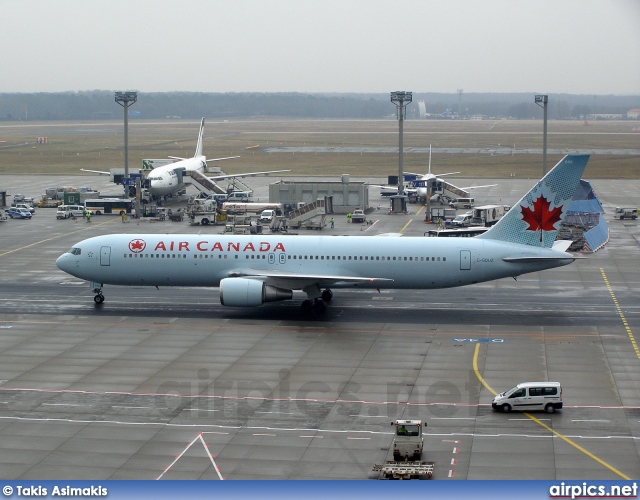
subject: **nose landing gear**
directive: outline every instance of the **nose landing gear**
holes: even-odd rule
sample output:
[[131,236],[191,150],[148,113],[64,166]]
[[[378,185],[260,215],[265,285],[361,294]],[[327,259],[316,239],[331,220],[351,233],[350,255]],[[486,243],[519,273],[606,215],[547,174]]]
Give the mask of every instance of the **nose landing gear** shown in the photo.
[[105,298],[103,294],[102,293],[102,289],[100,284],[99,286],[94,284],[93,293],[95,294],[94,298],[94,302],[98,305],[99,305],[103,303]]

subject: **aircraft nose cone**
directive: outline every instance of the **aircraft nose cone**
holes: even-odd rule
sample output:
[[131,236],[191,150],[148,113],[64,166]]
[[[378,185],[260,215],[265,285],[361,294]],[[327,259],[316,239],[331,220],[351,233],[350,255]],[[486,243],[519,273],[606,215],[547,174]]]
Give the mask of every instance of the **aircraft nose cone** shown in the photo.
[[56,260],[56,266],[61,270],[69,274],[72,268],[72,259],[70,254],[66,253],[62,255]]

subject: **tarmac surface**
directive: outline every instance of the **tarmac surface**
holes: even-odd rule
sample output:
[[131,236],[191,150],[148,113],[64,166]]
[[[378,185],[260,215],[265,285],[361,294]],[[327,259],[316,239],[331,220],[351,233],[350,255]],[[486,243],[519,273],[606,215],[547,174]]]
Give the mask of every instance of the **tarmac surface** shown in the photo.
[[[397,418],[423,419],[427,424],[423,459],[436,462],[434,479],[638,479],[640,468],[640,302],[640,222],[611,220],[612,206],[638,204],[640,181],[592,181],[605,210],[612,237],[605,248],[563,268],[456,289],[421,291],[336,291],[326,315],[312,320],[302,317],[299,306],[305,295],[296,293],[293,300],[247,310],[221,307],[217,289],[185,288],[104,287],[105,303],[96,307],[89,285],[56,269],[55,259],[78,241],[94,235],[116,232],[190,233],[223,231],[220,226],[192,227],[186,222],[123,222],[117,217],[96,217],[90,222],[55,219],[54,209],[38,209],[33,219],[0,222],[0,476],[4,479],[367,479],[373,465],[391,458],[391,421]],[[551,415],[542,412],[502,414],[491,409],[492,390],[503,392],[521,381],[556,380],[562,383],[565,408]],[[400,231],[406,236],[421,236],[433,226],[424,223],[424,209],[412,204],[408,215],[388,215],[388,202],[370,187],[371,225],[348,224],[342,215],[336,216],[335,234],[375,234]],[[52,185],[91,185],[105,193],[116,189],[102,178],[34,177],[0,175],[0,185],[9,192],[36,196]],[[535,180],[502,179],[498,186],[474,193],[477,203],[515,203]],[[266,200],[269,187],[254,179],[257,200]]]

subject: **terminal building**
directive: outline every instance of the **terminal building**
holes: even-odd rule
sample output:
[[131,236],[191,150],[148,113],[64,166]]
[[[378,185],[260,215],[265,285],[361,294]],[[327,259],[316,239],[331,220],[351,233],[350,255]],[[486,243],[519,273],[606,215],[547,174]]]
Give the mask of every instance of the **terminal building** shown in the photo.
[[368,191],[368,184],[364,182],[351,182],[348,174],[343,174],[340,181],[287,181],[283,180],[269,185],[269,203],[282,203],[285,209],[294,208],[301,204],[307,205],[325,197],[333,197],[333,212],[345,214],[352,212],[356,209],[365,209],[369,208]]

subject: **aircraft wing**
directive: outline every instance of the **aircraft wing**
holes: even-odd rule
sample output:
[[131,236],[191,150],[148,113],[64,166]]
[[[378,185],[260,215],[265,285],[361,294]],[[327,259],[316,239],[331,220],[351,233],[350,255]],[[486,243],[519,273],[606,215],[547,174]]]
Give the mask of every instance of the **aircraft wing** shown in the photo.
[[100,175],[111,175],[111,172],[93,170],[85,169],[82,168],[79,170],[92,173],[96,173]]
[[458,189],[469,190],[479,188],[493,187],[498,185],[496,184],[492,184],[490,185],[484,185],[476,186],[462,187]]
[[294,273],[268,270],[268,271],[252,269],[248,268],[229,272],[229,277],[240,277],[258,279],[277,286],[288,287],[294,289],[302,289],[310,285],[328,286],[338,282],[358,283],[392,282],[392,279],[384,278],[330,275]]
[[[273,173],[290,172],[291,170],[289,169],[287,170],[266,171],[260,172],[253,172],[237,174],[227,174],[218,176],[208,177],[207,178],[212,181],[217,181],[232,178],[252,177],[255,176],[264,175],[266,176]],[[211,161],[210,159],[206,161]]]
[[232,157],[214,158],[204,160],[207,162],[220,161],[230,159],[238,158],[241,156],[232,156]]

